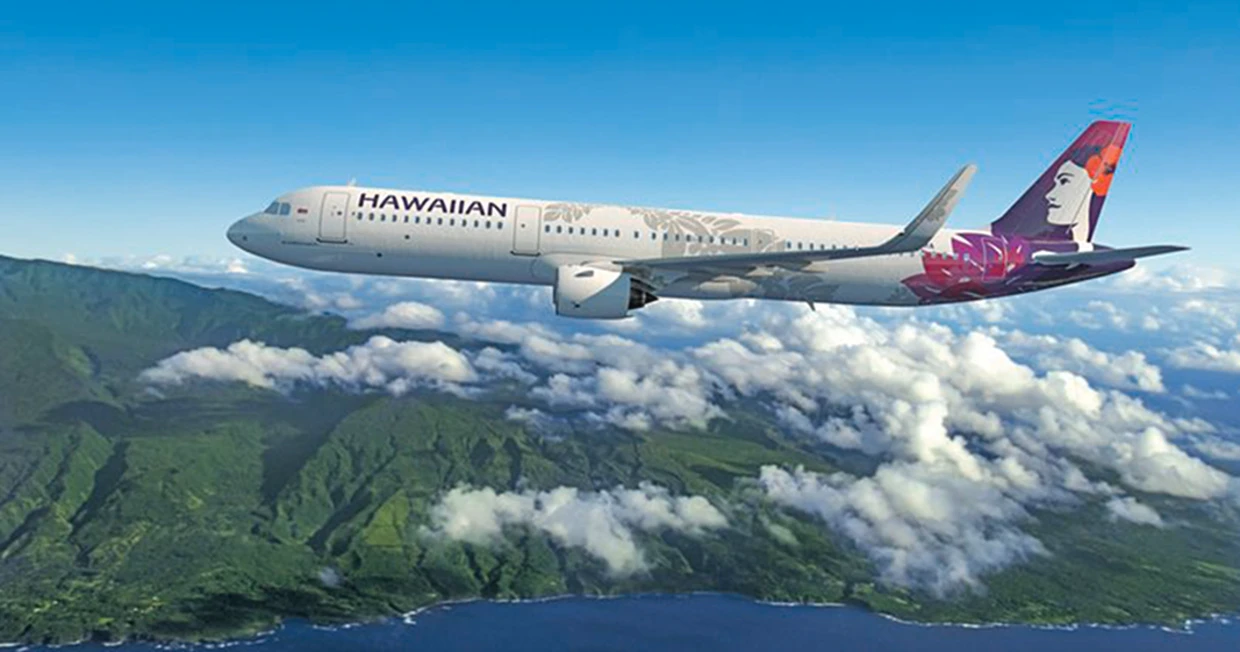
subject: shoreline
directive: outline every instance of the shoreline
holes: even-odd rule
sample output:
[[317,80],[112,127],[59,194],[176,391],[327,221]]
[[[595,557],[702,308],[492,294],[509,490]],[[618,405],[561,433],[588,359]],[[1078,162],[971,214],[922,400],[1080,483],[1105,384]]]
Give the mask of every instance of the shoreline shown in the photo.
[[[301,618],[284,618],[273,628],[242,637],[196,642],[154,639],[124,639],[97,643],[104,647],[119,647],[130,644],[147,644],[161,650],[224,649],[241,646],[259,645],[294,624],[301,624],[311,629],[325,631],[343,631],[376,625],[393,624],[416,626],[418,617],[433,611],[482,603],[498,605],[533,604],[578,600],[593,600],[604,601],[650,599],[680,599],[689,600],[700,597],[711,597],[733,599],[754,605],[778,608],[843,609],[883,619],[900,625],[929,628],[988,629],[1019,629],[1068,632],[1089,629],[1111,631],[1148,630],[1180,635],[1193,635],[1195,627],[1208,624],[1235,625],[1240,614],[1213,614],[1207,617],[1188,619],[1178,628],[1148,623],[1117,624],[1084,622],[1060,625],[1012,622],[971,623],[967,622],[936,622],[909,620],[854,604],[834,602],[823,603],[767,601],[735,593],[703,591],[680,593],[636,593],[609,595],[559,594],[534,598],[500,599],[474,598],[446,600],[398,614],[332,625],[318,624]],[[0,649],[65,649],[92,643],[88,638],[70,643],[46,644],[19,642],[0,642]]]

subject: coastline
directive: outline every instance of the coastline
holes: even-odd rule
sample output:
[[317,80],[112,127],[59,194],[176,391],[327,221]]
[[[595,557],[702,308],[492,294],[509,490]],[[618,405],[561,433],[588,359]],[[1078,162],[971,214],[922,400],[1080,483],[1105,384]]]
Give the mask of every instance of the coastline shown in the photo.
[[[521,605],[577,601],[669,600],[691,600],[695,598],[723,598],[762,607],[816,609],[842,609],[905,626],[970,630],[1017,629],[1070,632],[1085,630],[1118,631],[1146,630],[1179,635],[1193,635],[1195,627],[1213,624],[1233,627],[1240,618],[1240,614],[1214,614],[1205,618],[1187,619],[1180,628],[1144,623],[1119,624],[1086,622],[1063,625],[1011,622],[970,623],[966,622],[934,622],[910,620],[870,609],[862,605],[836,602],[827,603],[766,601],[735,593],[703,591],[680,593],[635,593],[608,595],[559,594],[534,598],[516,599],[469,598],[442,601],[399,614],[330,625],[297,618],[283,618],[275,627],[247,635],[210,641],[192,641],[150,638],[124,639],[95,643],[108,648],[130,645],[149,645],[160,650],[215,650],[264,644],[290,628],[302,625],[312,630],[336,632],[382,625],[417,626],[419,617],[432,613],[469,605]],[[0,642],[0,649],[34,650],[47,649],[71,649],[77,646],[92,644],[91,640],[80,640],[71,643],[45,644],[22,642]]]

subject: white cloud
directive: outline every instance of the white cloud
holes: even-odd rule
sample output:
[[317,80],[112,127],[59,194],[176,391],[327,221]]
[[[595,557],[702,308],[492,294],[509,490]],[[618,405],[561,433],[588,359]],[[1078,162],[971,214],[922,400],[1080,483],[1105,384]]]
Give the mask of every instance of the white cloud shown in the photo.
[[1128,351],[1118,354],[1111,354],[1095,349],[1079,338],[1060,338],[1048,335],[1032,335],[1017,331],[1004,332],[991,331],[1003,344],[1007,351],[1029,358],[1039,369],[1071,371],[1091,380],[1122,389],[1159,393],[1165,391],[1160,368],[1150,363],[1142,352]]
[[[1106,493],[1106,486],[1088,481],[1072,459],[1080,458],[1115,470],[1126,485],[1146,491],[1202,500],[1225,497],[1236,484],[1230,476],[1185,453],[1167,437],[1211,430],[1203,421],[1169,419],[1122,392],[1097,388],[1069,367],[1113,385],[1162,391],[1159,371],[1138,353],[1107,354],[1076,341],[1016,334],[956,333],[939,325],[910,322],[884,327],[844,309],[820,308],[819,312],[769,320],[739,339],[716,340],[687,353],[725,388],[748,397],[772,396],[776,415],[789,429],[888,460],[869,478],[823,477],[767,470],[762,477],[778,501],[818,515],[855,542],[874,559],[889,582],[927,586],[940,591],[975,583],[980,575],[1038,552],[1040,545],[1019,530],[1025,508],[1071,500],[1073,492]],[[1039,349],[1042,374],[1011,359],[999,342]],[[925,501],[906,506],[896,487]]]
[[768,498],[776,502],[819,517],[863,549],[877,562],[883,580],[893,584],[925,587],[941,595],[959,587],[979,585],[980,575],[1046,551],[1038,540],[1020,531],[1015,524],[1029,517],[1019,502],[1005,495],[1000,484],[974,481],[941,469],[921,465],[897,464],[883,466],[872,477],[856,478],[843,474],[825,476],[798,468],[792,472],[773,466],[763,466],[759,481]]
[[1119,471],[1125,482],[1131,486],[1145,491],[1201,500],[1220,497],[1227,494],[1233,479],[1226,474],[1185,453],[1182,449],[1170,443],[1158,428],[1149,427],[1138,436],[1114,442],[1107,450],[1116,457],[1110,464]]
[[353,320],[350,324],[356,329],[396,328],[417,330],[442,328],[445,322],[445,317],[437,308],[413,301],[405,301],[388,306],[380,312],[371,314],[361,318]]
[[1167,357],[1168,364],[1175,367],[1232,373],[1240,373],[1240,334],[1236,334],[1232,344],[1232,348],[1224,348],[1205,342],[1196,342],[1189,346],[1180,347],[1170,351]]
[[235,342],[226,349],[207,347],[179,353],[161,361],[154,367],[143,372],[141,379],[156,384],[179,384],[194,378],[223,381],[238,381],[260,387],[286,389],[302,382],[322,386],[335,385],[353,389],[380,388],[399,395],[421,385],[435,385],[447,388],[476,380],[478,376],[467,356],[440,342],[397,342],[387,337],[375,336],[363,344],[319,357],[299,348],[284,349],[246,340]]
[[1129,270],[1110,281],[1115,288],[1139,292],[1198,292],[1223,289],[1234,289],[1240,287],[1240,279],[1234,271],[1222,268],[1187,265],[1177,265],[1162,269],[1155,269],[1142,265]]
[[1163,520],[1155,510],[1131,497],[1114,497],[1107,502],[1105,506],[1108,512],[1108,516],[1112,521],[1123,520],[1142,525],[1148,525],[1161,528],[1165,526]]
[[472,355],[472,363],[478,371],[491,378],[503,378],[512,379],[524,384],[533,384],[538,380],[537,376],[528,372],[514,357],[493,347],[486,347]]
[[645,431],[658,424],[674,427],[703,428],[711,419],[723,416],[723,411],[708,399],[709,390],[701,373],[696,369],[665,361],[641,372],[613,367],[600,367],[591,374],[582,376],[555,374],[543,385],[534,388],[530,394],[555,407],[570,408],[589,408],[603,405],[606,409],[595,417],[599,420],[628,430]]
[[1233,461],[1240,461],[1240,443],[1217,437],[1200,437],[1192,442],[1193,449],[1208,457],[1220,460]]
[[[1042,551],[1039,543],[1022,530],[1026,512],[1048,504],[1070,504],[1079,493],[1110,497],[1119,489],[1087,479],[1077,460],[1113,471],[1123,485],[1143,491],[1206,501],[1237,493],[1235,479],[1184,451],[1208,452],[1202,443],[1213,428],[1203,421],[1168,417],[1124,391],[1164,392],[1161,370],[1138,351],[1100,351],[1085,340],[922,321],[927,312],[867,317],[850,308],[826,305],[813,312],[797,305],[753,302],[690,302],[642,317],[641,341],[585,324],[549,318],[549,324],[488,319],[486,300],[462,305],[447,325],[484,348],[460,353],[467,380],[446,381],[419,366],[390,368],[347,351],[335,354],[370,373],[322,371],[323,357],[280,349],[246,366],[225,350],[155,367],[151,375],[225,377],[281,388],[300,381],[389,390],[395,381],[447,386],[506,378],[525,383],[531,404],[508,409],[507,417],[542,433],[571,433],[565,424],[598,423],[634,430],[705,427],[740,397],[769,408],[787,430],[872,455],[880,462],[877,473],[865,478],[787,474],[781,503],[816,515],[852,540],[875,560],[887,581],[947,589],[975,584],[982,575]],[[1156,315],[1160,337],[1191,324],[1220,323],[1204,304],[1163,310]],[[546,315],[545,294],[504,295],[498,287],[474,288],[459,286],[452,301],[469,302],[467,289],[483,291],[495,302]],[[408,286],[340,283],[331,287],[332,296],[382,296],[411,301]],[[1091,306],[1113,328],[1125,306]],[[674,341],[680,346],[658,345],[665,333],[709,333]],[[961,311],[964,324],[989,319],[984,312]],[[990,316],[1016,322],[1014,306]],[[1142,324],[1129,310],[1125,325]],[[765,482],[780,478],[768,470]]]
[[1224,295],[1196,296],[1181,300],[1169,309],[1183,327],[1179,329],[1190,335],[1199,335],[1204,332],[1216,335],[1234,335],[1240,324],[1240,295],[1231,293]]
[[637,489],[618,488],[588,493],[571,487],[561,487],[547,491],[497,492],[490,488],[457,487],[446,493],[431,510],[432,534],[480,545],[492,545],[501,540],[506,527],[524,526],[543,532],[562,546],[581,548],[604,563],[611,575],[622,576],[644,571],[649,567],[634,535],[635,530],[649,531],[672,530],[698,536],[709,530],[727,527],[727,518],[706,499],[700,496],[673,496],[664,488],[643,482]]
[[1097,330],[1099,329],[1128,330],[1129,324],[1129,316],[1110,301],[1093,300],[1087,303],[1085,307],[1069,312],[1068,317],[1073,323],[1084,328]]
[[1231,398],[1229,394],[1222,390],[1204,390],[1190,384],[1185,384],[1181,389],[1181,394],[1186,398],[1196,400],[1227,400]]
[[514,323],[510,321],[499,319],[476,321],[467,313],[458,313],[455,319],[455,330],[463,335],[484,341],[503,344],[517,344],[528,338],[537,336],[547,339],[552,339],[559,337],[553,330],[541,324],[533,323]]

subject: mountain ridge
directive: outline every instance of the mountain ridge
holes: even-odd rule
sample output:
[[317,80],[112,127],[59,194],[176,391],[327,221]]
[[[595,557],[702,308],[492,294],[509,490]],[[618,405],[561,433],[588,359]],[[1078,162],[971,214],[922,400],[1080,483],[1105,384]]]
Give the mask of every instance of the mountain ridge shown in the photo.
[[[462,398],[423,387],[402,396],[312,387],[283,392],[236,383],[196,382],[151,391],[136,375],[164,357],[191,347],[222,346],[247,338],[324,353],[362,342],[374,332],[351,330],[341,316],[311,314],[246,294],[122,272],[0,257],[0,350],[20,352],[0,360],[0,587],[0,641],[47,642],[133,638],[200,640],[254,633],[290,616],[337,623],[406,612],[437,602],[473,598],[517,599],[565,594],[608,595],[637,592],[723,591],[774,601],[856,604],[904,618],[934,622],[1151,622],[1171,624],[1240,607],[1240,556],[1235,509],[1141,495],[1179,526],[1160,530],[1106,521],[1101,503],[1038,512],[1030,523],[1051,553],[988,576],[986,591],[940,596],[883,585],[863,554],[810,516],[777,508],[757,498],[751,483],[765,464],[829,472],[859,464],[789,435],[753,407],[739,401],[703,430],[656,429],[640,434],[606,428],[546,435],[506,418],[506,409],[525,400],[518,392],[493,391]],[[726,515],[728,526],[707,532],[633,531],[647,569],[618,576],[597,558],[534,528],[508,527],[502,538],[480,544],[435,535],[433,513],[445,493],[462,487],[517,494],[566,488],[593,496],[644,483],[664,488],[673,496],[703,496]],[[396,337],[452,342],[458,349],[480,345],[445,333],[401,331]]]

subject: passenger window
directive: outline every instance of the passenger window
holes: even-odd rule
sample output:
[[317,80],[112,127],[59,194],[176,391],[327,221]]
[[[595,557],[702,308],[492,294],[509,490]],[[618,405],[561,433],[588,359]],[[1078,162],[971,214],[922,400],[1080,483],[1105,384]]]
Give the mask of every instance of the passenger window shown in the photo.
[[680,234],[678,233],[674,235],[674,240],[677,242],[681,241],[680,240]]
[[478,228],[480,224],[479,220],[475,220],[474,223],[474,227],[477,228]]
[[443,219],[444,218],[441,217],[437,218],[437,225],[443,225]]
[[748,245],[748,240],[749,239],[745,238],[743,240],[743,246],[747,247]]
[[593,236],[597,236],[598,234],[598,230],[597,228],[593,228],[591,234]]
[[657,233],[653,232],[651,232],[651,237],[652,241],[655,240],[657,240]]
[[490,229],[492,225],[492,222],[489,220],[488,219],[485,223],[485,227],[486,229]]
[[503,226],[503,222],[497,222],[496,225],[497,230],[502,230]]
[[550,225],[545,225],[544,227],[545,233],[550,233],[551,229]]
[[449,226],[455,226],[455,220],[454,218],[450,218],[449,221]]
[[562,232],[562,226],[557,225],[556,228],[556,232],[557,234],[561,234]]
[[375,215],[372,211],[372,213],[369,213],[369,221],[374,221],[375,217]]
[[665,241],[669,240],[668,239],[668,234],[669,233],[665,232],[662,235],[662,239]]

